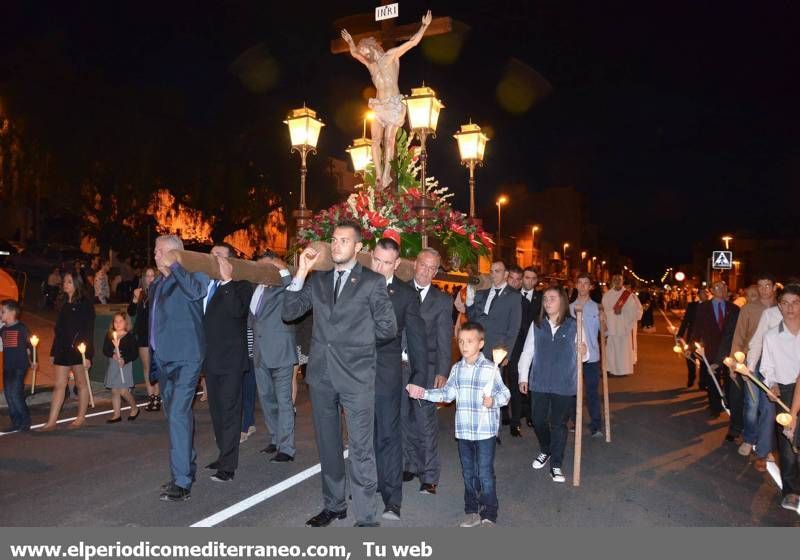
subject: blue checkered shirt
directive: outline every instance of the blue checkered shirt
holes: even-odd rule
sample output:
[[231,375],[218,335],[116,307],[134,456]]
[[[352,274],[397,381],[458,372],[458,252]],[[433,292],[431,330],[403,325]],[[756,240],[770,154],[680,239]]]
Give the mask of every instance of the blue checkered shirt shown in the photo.
[[[476,441],[495,437],[499,429],[500,421],[500,408],[510,401],[510,390],[503,384],[498,367],[481,353],[478,358],[474,364],[468,364],[463,358],[452,367],[448,380],[442,388],[426,390],[422,398],[434,402],[451,402],[456,399],[455,434],[456,439]],[[490,380],[493,380],[489,396],[493,398],[492,408],[486,408],[483,404],[484,391]]]

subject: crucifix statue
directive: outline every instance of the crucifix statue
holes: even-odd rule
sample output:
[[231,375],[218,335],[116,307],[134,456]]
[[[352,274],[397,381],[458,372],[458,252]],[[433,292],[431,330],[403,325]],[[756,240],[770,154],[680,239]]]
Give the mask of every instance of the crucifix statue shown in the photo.
[[404,125],[406,110],[398,85],[399,69],[399,58],[419,43],[431,22],[432,18],[430,10],[422,17],[422,24],[418,31],[402,44],[384,51],[379,42],[373,37],[362,38],[357,46],[349,33],[343,29],[340,34],[349,47],[350,54],[368,68],[377,93],[375,98],[369,99],[369,107],[376,113],[371,125],[372,156],[376,171],[376,184],[379,189],[386,188],[391,182],[391,162],[394,157],[396,131]]

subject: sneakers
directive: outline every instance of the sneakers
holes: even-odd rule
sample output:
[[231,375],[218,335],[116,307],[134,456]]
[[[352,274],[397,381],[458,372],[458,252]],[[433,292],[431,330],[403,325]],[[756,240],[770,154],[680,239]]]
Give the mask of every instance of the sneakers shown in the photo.
[[481,522],[481,527],[490,527],[490,528],[495,526],[495,522],[494,522],[489,519],[482,519]]
[[160,501],[167,501],[176,502],[189,500],[191,495],[190,490],[179,486],[178,486],[172,482],[162,492],[160,496]]
[[466,528],[470,528],[479,526],[482,522],[479,514],[475,513],[471,513],[466,515],[464,519],[459,525],[459,527]]
[[600,430],[593,430],[591,434],[591,438],[598,439],[600,439],[604,437],[604,433]]
[[800,513],[799,506],[800,508],[800,497],[796,494],[787,494],[783,499],[781,503],[782,508]]
[[395,505],[386,506],[382,515],[383,518],[388,520],[399,521],[401,520],[400,511],[400,507]]
[[753,449],[753,445],[749,443],[745,442],[744,442],[739,446],[738,450],[738,454],[739,454],[746,457],[750,455]]
[[550,472],[553,481],[557,483],[564,483],[566,479],[560,467],[553,467]]
[[546,465],[550,458],[550,455],[545,453],[540,453],[532,463],[532,468],[537,470],[542,468]]

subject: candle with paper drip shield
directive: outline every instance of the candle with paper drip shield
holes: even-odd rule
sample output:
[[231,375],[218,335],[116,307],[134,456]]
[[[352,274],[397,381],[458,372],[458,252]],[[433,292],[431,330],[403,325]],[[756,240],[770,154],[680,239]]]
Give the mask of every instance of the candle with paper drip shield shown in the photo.
[[706,371],[714,384],[720,397],[723,408],[729,417],[731,414],[725,396],[711,366],[706,357],[703,345],[698,342],[695,342],[695,353],[701,357],[706,367]]
[[[118,358],[121,358],[121,353],[119,349],[119,339],[118,335],[116,331],[112,331],[112,337],[115,348],[115,352]],[[123,367],[119,366],[121,381],[123,384],[125,381]]]
[[32,373],[31,394],[33,395],[35,391],[36,380],[37,362],[37,347],[40,340],[38,336],[34,334],[30,338],[30,342],[32,346],[33,350],[32,355],[32,361],[33,369]]

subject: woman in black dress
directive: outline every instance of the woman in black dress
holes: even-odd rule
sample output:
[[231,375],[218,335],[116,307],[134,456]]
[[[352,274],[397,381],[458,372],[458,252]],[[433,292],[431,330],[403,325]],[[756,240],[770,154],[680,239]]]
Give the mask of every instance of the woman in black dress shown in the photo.
[[134,290],[132,302],[128,305],[128,315],[135,318],[134,332],[138,345],[139,356],[142,362],[144,378],[148,397],[148,403],[144,409],[148,411],[156,411],[161,410],[162,402],[158,382],[151,383],[149,378],[150,366],[149,333],[149,317],[150,305],[148,293],[150,287],[157,277],[156,268],[148,267],[143,271],[139,287]]
[[[84,367],[90,368],[93,355],[93,338],[95,314],[93,305],[86,295],[83,281],[79,275],[68,272],[63,277],[62,293],[58,302],[59,313],[55,327],[55,334],[51,351],[51,361],[54,365],[55,385],[53,390],[49,418],[42,430],[54,430],[63,403],[70,370],[74,373],[75,382],[78,389],[79,406],[77,416],[70,426],[76,428],[84,424],[89,402],[89,389]],[[83,364],[81,355],[77,348],[80,343],[86,343],[86,365]]]

